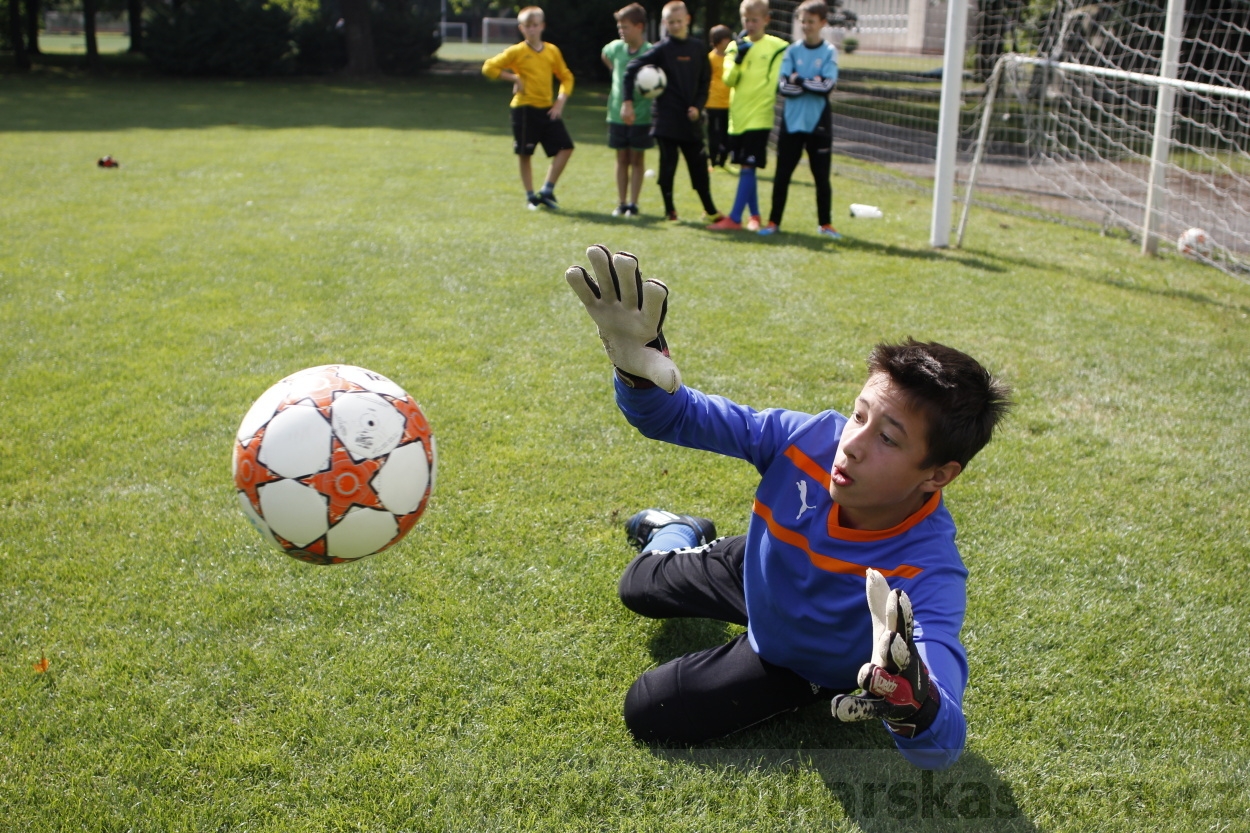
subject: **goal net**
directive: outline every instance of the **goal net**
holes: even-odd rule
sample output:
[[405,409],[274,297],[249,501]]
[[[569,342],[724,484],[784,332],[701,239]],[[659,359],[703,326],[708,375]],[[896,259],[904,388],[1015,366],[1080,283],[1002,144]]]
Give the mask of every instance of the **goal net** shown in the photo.
[[985,84],[964,94],[977,113],[964,136],[972,158],[963,175],[967,189],[960,238],[974,187],[1024,194],[1031,206],[1051,209],[1131,235],[1148,251],[1173,246],[1179,235],[1190,227],[1205,228],[1215,245],[1207,258],[1228,272],[1250,274],[1250,0],[1184,0],[1185,9],[1174,9],[1169,39],[1167,0],[1127,0],[1079,5],[1071,0],[1059,0],[1028,36],[1035,49],[1001,54],[1008,38],[1021,41],[1021,27],[1005,25],[973,46],[973,71]]
[[511,44],[519,42],[521,38],[518,27],[518,22],[516,18],[486,17],[482,18],[482,44]]

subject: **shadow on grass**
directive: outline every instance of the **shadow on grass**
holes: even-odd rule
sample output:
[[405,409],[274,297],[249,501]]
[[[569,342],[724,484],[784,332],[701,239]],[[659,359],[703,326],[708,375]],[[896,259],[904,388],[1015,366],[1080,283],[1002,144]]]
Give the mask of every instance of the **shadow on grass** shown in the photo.
[[[938,772],[920,770],[907,763],[894,748],[867,748],[851,745],[817,747],[810,736],[802,739],[802,746],[728,746],[731,741],[745,740],[746,731],[715,746],[682,749],[654,748],[651,754],[672,764],[704,768],[726,777],[754,772],[776,773],[815,772],[840,806],[845,817],[867,833],[935,833],[945,831],[1000,833],[1036,833],[1040,829],[1022,813],[1010,784],[1000,777],[989,762],[975,753],[965,753],[952,768]],[[809,814],[804,816],[803,830],[831,829],[838,819],[818,819]],[[884,735],[885,730],[874,724],[875,735]],[[824,721],[831,721],[824,706]]]
[[661,664],[690,652],[702,650],[722,645],[743,629],[713,619],[697,618],[674,618],[661,620],[658,628],[649,641],[648,648],[653,658]]
[[[848,817],[868,833],[891,831],[1014,831],[1034,833],[1039,829],[1022,815],[1010,784],[1001,779],[988,761],[974,753],[964,753],[953,767],[941,772],[922,771],[909,764],[896,749],[888,732],[878,723],[843,724],[831,719],[828,702],[823,702],[779,716],[725,738],[691,747],[652,746],[651,753],[666,761],[711,769],[720,774],[757,771],[776,772],[815,771]],[[664,619],[648,644],[653,658],[662,663],[686,653],[722,644],[742,629],[713,619]],[[804,829],[819,829],[809,824],[814,820],[808,817]]]
[[[0,66],[0,108],[5,114],[4,131],[105,131],[139,129],[189,129],[231,126],[249,130],[316,127],[470,131],[479,134],[511,137],[508,85],[471,74],[425,74],[408,78],[388,77],[359,82],[338,76],[248,79],[167,77],[110,55],[103,71],[91,73],[63,60],[74,56],[43,56],[33,71],[22,74]],[[602,144],[603,97],[592,84],[565,109],[571,130],[579,144]]]
[[1088,277],[1089,282],[1102,284],[1127,291],[1151,295],[1156,297],[1176,299],[1214,307],[1246,315],[1250,314],[1250,306],[1227,302],[1198,292],[1142,285],[1126,279],[1116,278],[1105,275]]
[[[807,249],[814,254],[835,256],[841,251],[852,251],[905,259],[954,262],[966,268],[993,273],[1007,273],[1011,267],[999,262],[1005,259],[994,256],[981,257],[957,251],[907,247],[850,237],[835,241],[813,235],[781,234],[765,237],[750,232],[709,231],[705,232],[731,245],[794,247]],[[702,223],[686,220],[671,223],[660,216],[644,215],[636,219],[622,220],[607,213],[572,209],[560,209],[551,216],[586,222],[595,222],[613,227],[659,233],[676,225],[702,227]]]

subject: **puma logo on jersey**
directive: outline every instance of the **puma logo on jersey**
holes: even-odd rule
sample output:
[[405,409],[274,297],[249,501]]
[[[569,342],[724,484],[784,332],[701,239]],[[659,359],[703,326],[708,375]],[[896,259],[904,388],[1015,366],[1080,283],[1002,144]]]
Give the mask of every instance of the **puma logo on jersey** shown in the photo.
[[796,483],[798,488],[800,497],[801,505],[795,520],[799,520],[808,509],[816,509],[815,505],[811,505],[807,504],[807,496],[808,484],[806,480],[801,480]]

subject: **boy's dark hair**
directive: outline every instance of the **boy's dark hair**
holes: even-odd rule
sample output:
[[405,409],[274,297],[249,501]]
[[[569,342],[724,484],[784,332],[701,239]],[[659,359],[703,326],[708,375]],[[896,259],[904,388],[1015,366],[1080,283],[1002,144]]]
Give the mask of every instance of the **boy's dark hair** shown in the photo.
[[635,2],[625,6],[616,12],[613,17],[618,21],[622,21],[632,23],[636,25],[646,25],[646,9],[640,4]]
[[828,21],[828,4],[823,0],[804,0],[795,11],[795,17],[804,14],[810,14]]
[[941,465],[954,460],[965,468],[973,456],[989,442],[996,426],[1011,408],[1010,387],[996,379],[972,357],[956,349],[934,342],[922,343],[910,338],[899,344],[880,343],[873,348],[868,360],[869,374],[883,373],[888,376],[910,406],[922,413],[927,426],[928,453],[920,468]]
[[722,24],[719,24],[712,27],[709,34],[709,43],[714,46],[724,41],[733,39],[733,32],[729,27]]

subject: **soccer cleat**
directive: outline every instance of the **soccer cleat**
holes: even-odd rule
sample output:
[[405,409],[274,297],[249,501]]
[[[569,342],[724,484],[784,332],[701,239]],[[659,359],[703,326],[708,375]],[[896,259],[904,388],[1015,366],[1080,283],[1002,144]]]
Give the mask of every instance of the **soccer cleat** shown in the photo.
[[842,239],[842,235],[830,225],[823,225],[818,228],[818,234],[835,240],[839,240]]
[[559,206],[552,192],[540,191],[536,196],[541,204],[550,210],[558,210]]
[[641,215],[637,204],[631,203],[625,206],[625,216],[629,218],[635,218]]
[[777,224],[778,223],[770,222],[766,225],[758,230],[758,234],[763,236],[774,235],[779,232],[779,228]]
[[537,210],[542,207],[542,203],[537,195],[532,195],[527,197],[527,208],[530,210]]
[[709,213],[705,213],[702,218],[702,221],[706,224],[717,223],[724,219],[726,215],[719,212]]
[[675,211],[668,211],[666,214],[666,220],[670,222],[677,222],[679,218]]
[[736,176],[740,174],[740,166],[730,162],[728,162],[721,166],[721,170],[731,175]]
[[624,203],[620,203],[612,212],[612,216],[617,217],[628,216],[628,206]]
[[748,220],[746,227],[749,231],[758,232],[761,227],[761,219],[759,215],[751,215]]
[[743,225],[729,217],[723,217],[722,219],[707,226],[707,230],[741,230]]
[[629,543],[638,550],[643,549],[657,530],[672,524],[681,524],[693,529],[698,537],[697,545],[701,546],[709,543],[717,537],[715,525],[712,520],[686,515],[679,515],[659,509],[646,509],[637,513],[626,522],[625,529]]

